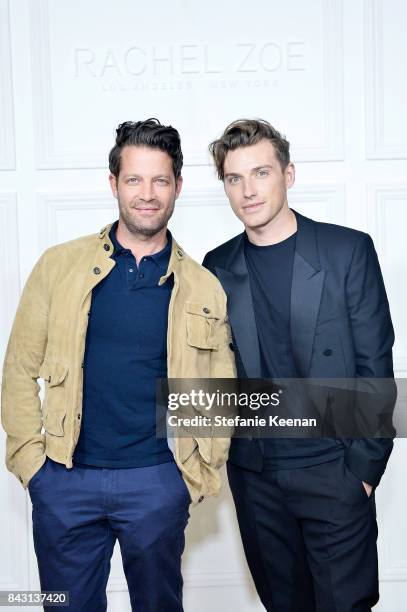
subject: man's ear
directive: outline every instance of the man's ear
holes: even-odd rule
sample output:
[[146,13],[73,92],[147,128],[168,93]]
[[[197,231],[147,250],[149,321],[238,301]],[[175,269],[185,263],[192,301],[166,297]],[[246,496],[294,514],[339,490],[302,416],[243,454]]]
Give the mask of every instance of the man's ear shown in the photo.
[[177,199],[179,196],[182,188],[183,182],[183,177],[181,176],[179,176],[177,180],[176,178],[176,189],[175,198]]
[[286,188],[289,189],[294,185],[295,181],[295,168],[294,163],[290,162],[287,167],[285,171],[285,174]]
[[115,198],[118,199],[117,182],[117,181],[116,177],[112,174],[109,175],[109,180],[112,193]]

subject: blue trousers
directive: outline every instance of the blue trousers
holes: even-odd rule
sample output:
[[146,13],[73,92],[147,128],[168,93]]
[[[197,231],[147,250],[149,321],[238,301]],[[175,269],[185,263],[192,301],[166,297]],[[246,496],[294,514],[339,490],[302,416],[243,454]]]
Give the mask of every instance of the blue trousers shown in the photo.
[[[69,591],[69,610],[77,612],[103,612],[107,609],[106,586],[110,570],[110,562],[116,538],[119,542],[133,612],[183,612],[182,591],[181,558],[184,548],[184,532],[189,516],[190,495],[175,462],[140,468],[125,468],[119,469],[75,467],[70,469],[48,458],[46,462],[30,481],[29,488],[32,506],[34,544],[38,562],[41,589],[49,591]],[[48,605],[43,610],[52,609]]]

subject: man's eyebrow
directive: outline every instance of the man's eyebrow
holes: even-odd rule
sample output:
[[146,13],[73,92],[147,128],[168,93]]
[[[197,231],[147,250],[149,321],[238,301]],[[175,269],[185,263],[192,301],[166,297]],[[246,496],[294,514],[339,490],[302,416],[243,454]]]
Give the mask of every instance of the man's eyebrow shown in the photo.
[[258,166],[252,169],[252,171],[257,171],[265,168],[269,168],[272,169],[273,167],[273,165],[269,164],[264,164],[259,166]]
[[[273,169],[273,165],[267,164],[262,164],[264,165],[257,166],[251,169],[250,171],[252,172],[257,171],[261,169],[268,168]],[[226,178],[230,176],[236,176],[238,177],[243,176],[237,172],[230,172],[224,175],[225,179]]]
[[[127,173],[129,174],[124,174],[123,177],[125,179],[133,177],[140,178],[142,178],[142,176],[136,173]],[[164,174],[159,174],[155,175],[152,177],[153,179],[160,178],[164,178],[170,180],[171,176],[166,174],[162,173]]]
[[225,173],[224,178],[227,178],[231,176],[242,176],[242,175],[236,172],[231,172],[226,174]]

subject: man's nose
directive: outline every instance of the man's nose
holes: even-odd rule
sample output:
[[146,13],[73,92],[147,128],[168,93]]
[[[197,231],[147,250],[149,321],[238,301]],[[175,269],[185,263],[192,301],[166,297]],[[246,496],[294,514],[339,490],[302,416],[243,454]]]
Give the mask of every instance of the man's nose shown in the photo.
[[144,182],[140,187],[139,193],[138,195],[139,199],[143,200],[148,202],[154,200],[155,196],[154,188],[152,184],[147,182]]
[[246,179],[244,179],[243,184],[243,193],[245,198],[249,199],[253,197],[257,194],[255,185],[254,181],[250,178]]

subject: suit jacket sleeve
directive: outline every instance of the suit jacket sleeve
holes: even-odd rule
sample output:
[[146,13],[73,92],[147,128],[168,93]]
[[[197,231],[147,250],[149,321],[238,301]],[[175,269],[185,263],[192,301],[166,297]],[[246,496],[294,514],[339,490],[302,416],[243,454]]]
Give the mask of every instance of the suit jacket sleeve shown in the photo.
[[[362,234],[355,246],[346,284],[346,297],[354,344],[356,367],[356,377],[367,378],[393,379],[392,347],[394,342],[394,333],[384,284],[376,252],[371,238],[366,234]],[[393,441],[389,438],[367,438],[353,440],[348,447],[346,453],[346,463],[357,477],[375,487],[378,485],[383,474],[393,446]],[[394,404],[395,394],[390,393],[390,401]],[[391,388],[396,388],[392,380]]]
[[210,265],[211,254],[209,251],[205,256],[202,263],[202,266],[208,269],[216,276],[215,270],[214,270],[213,266]]

